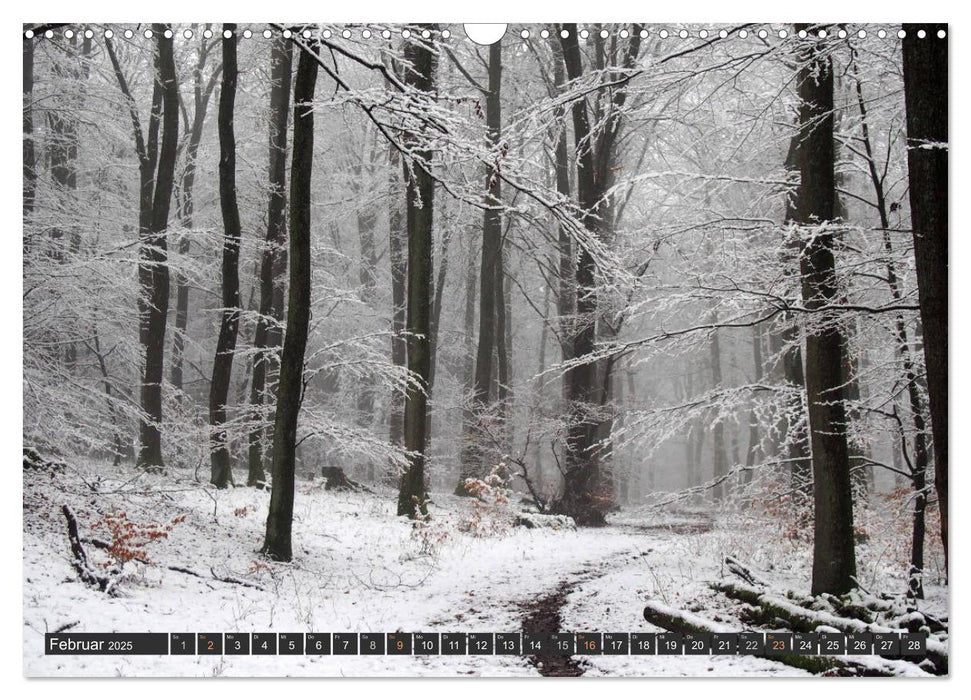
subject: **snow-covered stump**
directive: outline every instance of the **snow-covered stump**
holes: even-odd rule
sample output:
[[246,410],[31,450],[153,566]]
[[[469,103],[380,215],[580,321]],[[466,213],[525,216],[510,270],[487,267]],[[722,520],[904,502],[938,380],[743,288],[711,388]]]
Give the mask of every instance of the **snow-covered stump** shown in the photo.
[[321,475],[326,480],[325,489],[329,491],[333,490],[342,491],[362,492],[373,493],[369,488],[347,476],[341,467],[333,466],[325,466],[321,468]]
[[517,526],[524,527],[529,529],[542,528],[557,530],[576,530],[576,524],[572,517],[564,515],[557,515],[522,512],[517,514],[514,524]]

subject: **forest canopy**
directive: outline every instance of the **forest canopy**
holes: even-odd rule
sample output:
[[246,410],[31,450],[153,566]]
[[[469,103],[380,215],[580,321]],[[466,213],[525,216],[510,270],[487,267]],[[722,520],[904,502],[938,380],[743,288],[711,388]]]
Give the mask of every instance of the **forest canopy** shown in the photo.
[[437,493],[476,497],[501,483],[541,514],[567,515],[580,526],[604,526],[619,509],[672,504],[773,514],[815,543],[812,593],[845,593],[858,584],[854,551],[869,509],[899,508],[908,592],[920,597],[926,571],[947,578],[947,48],[937,26],[882,29],[853,25],[510,25],[502,40],[486,48],[467,39],[459,25],[150,25],[30,26],[24,37],[23,385],[25,466],[81,459],[200,476],[217,489],[243,485],[272,491],[263,551],[271,560],[291,560],[295,483],[325,474],[351,487],[394,491],[398,515],[423,521]]

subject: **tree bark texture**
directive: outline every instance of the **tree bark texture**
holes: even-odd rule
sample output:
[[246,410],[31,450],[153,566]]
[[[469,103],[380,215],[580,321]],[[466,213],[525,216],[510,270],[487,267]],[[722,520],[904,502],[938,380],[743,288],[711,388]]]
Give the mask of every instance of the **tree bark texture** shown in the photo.
[[314,138],[314,118],[313,105],[318,69],[316,47],[302,47],[294,86],[293,147],[290,188],[289,286],[286,330],[280,367],[273,441],[272,489],[263,552],[273,560],[290,561],[292,557],[292,530],[295,477],[297,422],[302,399],[304,359],[309,331],[311,300],[311,190]]

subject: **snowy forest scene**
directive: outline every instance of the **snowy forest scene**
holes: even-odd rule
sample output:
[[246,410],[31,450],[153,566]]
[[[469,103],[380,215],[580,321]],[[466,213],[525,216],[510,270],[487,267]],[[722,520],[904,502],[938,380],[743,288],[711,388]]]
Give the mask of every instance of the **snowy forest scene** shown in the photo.
[[[22,402],[23,406],[23,674],[30,677],[417,677],[673,677],[948,676],[948,24],[511,24],[487,41],[462,24],[148,24],[29,24],[23,26]],[[51,637],[85,634],[165,633],[171,653],[51,654]]]

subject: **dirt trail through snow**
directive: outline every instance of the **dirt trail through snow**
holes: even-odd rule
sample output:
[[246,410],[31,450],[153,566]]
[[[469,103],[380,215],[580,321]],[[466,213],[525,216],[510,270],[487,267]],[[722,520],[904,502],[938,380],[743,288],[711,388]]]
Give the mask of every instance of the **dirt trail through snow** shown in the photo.
[[[524,633],[549,635],[558,632],[565,631],[561,611],[567,605],[569,596],[574,593],[579,585],[604,576],[617,568],[629,565],[644,555],[637,553],[621,558],[610,556],[590,564],[570,577],[562,579],[550,593],[541,597],[517,603],[524,613],[522,628]],[[656,547],[658,534],[669,534],[680,535],[705,533],[713,527],[711,521],[700,521],[667,525],[641,525],[623,524],[606,528],[629,534],[645,535],[645,543]],[[577,655],[543,654],[529,656],[528,660],[541,675],[552,677],[574,677],[583,675],[586,671],[584,660]]]

